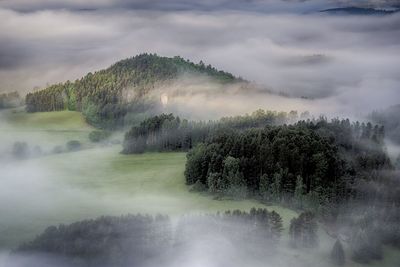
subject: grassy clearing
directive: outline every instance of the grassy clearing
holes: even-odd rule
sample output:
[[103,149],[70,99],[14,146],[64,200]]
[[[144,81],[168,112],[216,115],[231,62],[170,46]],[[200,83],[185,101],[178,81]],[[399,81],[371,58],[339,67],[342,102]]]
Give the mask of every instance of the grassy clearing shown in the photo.
[[83,143],[89,143],[88,135],[94,128],[86,123],[81,113],[70,111],[49,112],[27,113],[21,109],[14,109],[10,110],[5,110],[0,112],[0,137],[10,143],[18,141],[25,141],[33,146],[38,145],[49,149],[57,145],[63,145],[70,140],[77,140]]
[[25,130],[33,129],[53,131],[63,131],[67,130],[74,131],[81,131],[90,130],[91,128],[85,121],[81,113],[72,111],[43,112],[31,113],[27,113],[20,109],[14,109],[6,112],[5,117],[9,123],[10,123],[15,127],[23,128]]
[[[149,213],[154,214],[161,213],[173,216],[190,213],[203,213],[236,209],[247,210],[253,207],[264,207],[260,203],[250,200],[241,201],[225,200],[214,200],[211,196],[198,193],[191,193],[185,184],[183,174],[186,157],[184,153],[151,153],[140,155],[125,155],[119,154],[120,146],[104,148],[99,148],[55,155],[24,161],[9,168],[18,168],[21,172],[21,178],[28,187],[21,190],[18,183],[11,181],[14,193],[4,202],[13,203],[13,209],[8,210],[6,206],[0,206],[2,215],[10,212],[9,216],[0,220],[0,225],[4,240],[13,245],[31,238],[47,226],[54,224],[66,223],[95,217],[103,215],[117,215],[129,213]],[[286,225],[295,214],[292,210],[271,205],[270,209],[279,212],[283,217]],[[14,212],[23,209],[23,213]]]

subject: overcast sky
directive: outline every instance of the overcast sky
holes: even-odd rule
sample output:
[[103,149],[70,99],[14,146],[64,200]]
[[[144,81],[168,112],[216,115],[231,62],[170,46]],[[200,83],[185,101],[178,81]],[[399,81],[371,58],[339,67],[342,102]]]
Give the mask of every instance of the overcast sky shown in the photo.
[[81,77],[90,71],[102,69],[119,60],[145,52],[157,53],[166,56],[179,55],[196,62],[203,61],[276,91],[282,91],[294,96],[303,96],[325,99],[334,97],[343,101],[361,101],[363,107],[370,109],[395,104],[400,98],[400,14],[381,16],[338,16],[322,14],[318,10],[332,7],[356,5],[376,7],[386,7],[397,4],[397,0],[380,1],[260,0],[207,0],[197,1],[171,0],[108,0],[88,1],[70,0],[66,1],[44,0],[0,0],[0,91],[18,90],[24,92],[53,83]]

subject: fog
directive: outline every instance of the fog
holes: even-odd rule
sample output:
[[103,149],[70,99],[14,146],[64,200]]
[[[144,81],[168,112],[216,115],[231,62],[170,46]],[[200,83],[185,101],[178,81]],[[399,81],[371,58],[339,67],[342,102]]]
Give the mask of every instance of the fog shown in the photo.
[[[293,265],[301,267],[317,262],[311,258],[322,252],[322,248],[312,249],[304,249],[301,253],[290,247],[285,239],[278,243],[262,236],[251,232],[254,226],[244,223],[239,220],[225,221],[220,226],[212,217],[194,216],[176,217],[172,219],[172,235],[168,245],[156,256],[151,258],[144,256],[143,260],[131,265],[127,264],[120,266],[135,266],[154,267],[162,265],[169,267],[187,266],[191,267],[204,266],[214,267],[227,266],[261,266],[289,266]],[[79,261],[72,265],[70,260],[53,255],[39,254],[25,254],[21,253],[12,255],[4,260],[11,267],[29,266],[34,267],[61,266],[65,267],[80,266]],[[112,267],[103,262],[89,266]],[[129,238],[131,233],[127,233],[127,236],[122,238],[129,245]],[[130,257],[122,252],[120,256]],[[328,263],[318,266],[332,266]],[[333,241],[329,240],[328,245],[331,246]],[[129,247],[120,250],[128,251]],[[160,243],[165,242],[160,238]],[[322,244],[324,250],[326,244]],[[286,254],[286,257],[281,257]]]
[[[174,113],[188,119],[205,120],[248,113],[260,108],[267,110],[309,112],[314,116],[344,117],[362,121],[370,112],[400,103],[400,13],[384,16],[338,16],[319,13],[322,9],[345,6],[386,8],[398,5],[398,0],[376,1],[321,0],[215,1],[152,1],[102,0],[98,1],[2,0],[0,6],[0,93],[16,90],[22,94],[45,87],[50,84],[78,79],[90,72],[106,68],[119,60],[143,53],[156,53],[163,56],[181,56],[195,62],[202,61],[250,82],[232,85],[221,85],[203,77],[183,76],[167,85],[158,85],[150,96],[161,101],[161,111]],[[46,255],[36,255],[5,264],[8,252],[22,242],[30,240],[49,226],[107,215],[116,215],[139,212],[155,214],[161,212],[173,214],[175,221],[183,213],[200,212],[206,209],[220,210],[211,198],[190,193],[182,182],[185,192],[177,191],[166,192],[165,188],[174,188],[168,181],[155,187],[140,179],[144,175],[135,173],[135,166],[122,173],[124,180],[118,181],[114,159],[119,156],[120,146],[97,147],[76,153],[38,155],[33,152],[30,159],[18,160],[11,156],[12,144],[17,141],[27,142],[31,148],[39,144],[46,152],[73,139],[84,140],[90,129],[78,136],[73,130],[57,131],[17,127],[7,120],[5,113],[0,113],[0,266],[19,267],[22,261],[34,261],[49,260]],[[268,254],[268,262],[256,242],[247,250],[230,241],[228,237],[218,233],[206,234],[211,229],[199,227],[199,233],[192,233],[186,246],[179,247],[163,266],[173,267],[220,266],[295,266],[321,264],[321,257],[326,257],[335,240],[322,232],[321,246],[316,250],[296,251],[287,247],[288,240],[283,239],[276,255]],[[400,152],[400,148],[387,139],[386,146],[393,161]],[[231,200],[225,204],[229,207],[247,207],[256,203],[252,201],[238,203]],[[161,169],[144,173],[150,178],[168,171]],[[133,177],[137,180],[134,188],[126,188],[125,182]],[[157,266],[154,262],[145,267]]]
[[[305,97],[315,100],[305,103],[311,108],[320,106],[326,109],[321,111],[359,115],[399,102],[399,62],[397,58],[399,43],[400,15],[376,16],[344,16],[322,15],[315,11],[306,14],[288,9],[281,13],[266,13],[228,8],[219,8],[208,11],[194,9],[181,11],[158,8],[119,8],[113,4],[111,8],[99,7],[93,10],[79,11],[74,8],[63,7],[46,8],[45,4],[53,1],[40,1],[32,11],[20,12],[17,7],[23,5],[6,1],[0,7],[0,14],[4,21],[0,26],[0,91],[18,90],[24,92],[53,83],[80,78],[88,72],[104,68],[121,59],[145,52],[151,52],[166,56],[180,55],[196,62],[202,60],[221,69],[242,77],[272,91],[283,93],[292,97]],[[270,96],[266,95],[256,99],[265,99],[265,103],[255,103],[254,109],[261,105],[268,110]],[[301,105],[306,101],[293,100],[293,106]],[[254,99],[250,97],[242,101],[251,104]],[[107,6],[113,1],[102,1]],[[289,5],[290,1],[277,1]],[[77,5],[75,1],[70,1],[72,6]],[[316,1],[305,1],[306,5]]]

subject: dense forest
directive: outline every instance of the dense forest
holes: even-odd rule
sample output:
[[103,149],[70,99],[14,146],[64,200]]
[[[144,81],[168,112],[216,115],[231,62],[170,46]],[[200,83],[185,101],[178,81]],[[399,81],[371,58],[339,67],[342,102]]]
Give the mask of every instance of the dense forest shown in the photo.
[[69,81],[63,83],[52,85],[42,90],[27,94],[26,99],[26,110],[29,112],[67,110],[74,110],[81,111],[89,123],[95,126],[105,128],[116,128],[130,122],[125,121],[144,117],[146,113],[154,114],[161,99],[148,96],[149,92],[159,84],[165,84],[177,79],[183,74],[192,74],[205,76],[214,81],[222,84],[243,81],[229,73],[217,70],[210,65],[206,65],[202,62],[196,64],[177,56],[172,58],[162,57],[155,54],[142,54],[118,62],[107,69],[88,74],[84,77],[73,82]]
[[0,109],[12,108],[20,106],[23,104],[23,100],[17,91],[13,92],[7,93],[1,93],[0,96]]
[[209,137],[206,142],[198,145],[188,152],[185,176],[188,185],[200,183],[210,192],[219,194],[236,196],[257,195],[268,201],[289,203],[295,206],[312,208],[317,211],[322,207],[326,207],[345,199],[354,194],[352,187],[357,178],[368,179],[371,171],[392,168],[390,161],[382,146],[384,131],[381,127],[356,123],[351,124],[349,120],[334,120],[330,122],[322,119],[318,121],[300,121],[294,125],[268,126],[262,129],[252,129],[242,132],[224,130]]
[[[280,125],[298,120],[298,115],[296,111],[287,112],[265,111],[260,109],[250,114],[243,116],[225,117],[216,121],[190,121],[176,117],[172,114],[163,114],[149,118],[143,121],[137,126],[133,126],[125,135],[124,143],[122,152],[126,154],[135,153],[141,153],[147,151],[187,151],[197,144],[204,142],[211,136],[226,130],[230,130],[241,131],[252,128],[262,128],[268,125]],[[306,117],[309,113],[303,113],[300,117]]]
[[[248,212],[243,212],[238,210],[221,213],[204,215],[191,215],[180,218],[175,227],[168,216],[132,215],[117,217],[102,217],[95,220],[88,220],[67,225],[53,226],[48,228],[40,235],[32,241],[22,245],[12,254],[17,257],[22,255],[45,254],[44,258],[35,265],[35,261],[21,262],[20,266],[38,267],[60,265],[60,263],[76,266],[94,266],[98,267],[109,266],[142,266],[150,261],[163,260],[163,256],[167,256],[169,260],[186,247],[207,235],[211,234],[229,239],[233,244],[237,244],[242,250],[248,246],[254,248],[254,244],[263,245],[263,252],[267,246],[271,248],[278,243],[283,229],[281,217],[278,213],[264,209],[253,209]],[[222,251],[225,247],[216,247]]]

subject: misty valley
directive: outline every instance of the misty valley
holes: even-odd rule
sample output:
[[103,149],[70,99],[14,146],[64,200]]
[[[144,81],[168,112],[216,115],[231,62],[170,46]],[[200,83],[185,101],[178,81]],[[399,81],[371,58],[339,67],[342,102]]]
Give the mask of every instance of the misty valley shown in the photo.
[[80,1],[0,0],[0,14],[4,25],[0,25],[0,267],[244,267],[335,267],[399,267],[400,263],[400,88],[398,54],[400,50],[400,5],[394,0],[230,1],[157,0],[148,2],[136,0]]
[[[192,97],[198,94],[211,94],[210,89],[201,87],[199,83],[210,83],[214,94],[225,93],[243,95],[256,93],[256,85],[201,63],[197,65],[177,57],[166,58],[151,54],[144,54],[117,63],[107,70],[94,73],[74,82],[62,83],[28,94],[24,103],[16,93],[4,95],[4,102],[10,102],[1,110],[3,147],[2,190],[2,246],[5,250],[3,258],[5,266],[157,266],[161,264],[170,266],[195,265],[220,266],[265,266],[265,261],[272,266],[297,265],[355,266],[364,264],[391,265],[399,259],[397,249],[400,240],[399,213],[399,176],[396,170],[396,159],[388,154],[385,144],[386,129],[394,128],[383,121],[388,112],[370,114],[371,121],[363,121],[315,116],[309,112],[257,110],[251,113],[211,120],[189,119],[165,112],[174,111],[189,115],[189,109],[177,111],[174,98]],[[183,78],[187,84],[186,73],[190,73],[198,87],[188,92],[175,85]],[[130,83],[134,86],[127,92]]]

